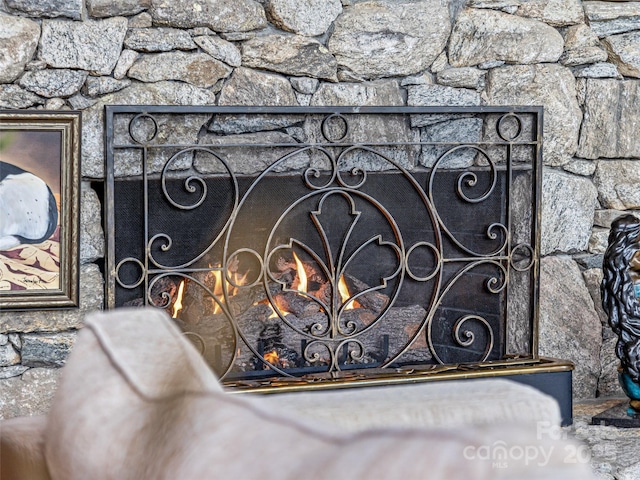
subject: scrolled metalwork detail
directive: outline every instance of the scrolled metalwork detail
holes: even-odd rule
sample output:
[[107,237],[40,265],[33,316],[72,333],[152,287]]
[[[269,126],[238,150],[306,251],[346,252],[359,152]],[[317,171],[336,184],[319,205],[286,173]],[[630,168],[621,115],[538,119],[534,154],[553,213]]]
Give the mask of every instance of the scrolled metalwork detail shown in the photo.
[[482,356],[478,361],[482,362],[486,360],[494,344],[494,334],[490,324],[482,317],[478,315],[467,315],[462,317],[455,322],[453,330],[453,335],[457,344],[463,347],[469,347],[473,345],[475,341],[475,334],[470,330],[463,330],[463,326],[468,322],[473,321],[479,322],[485,329],[489,337],[489,341],[487,342]]
[[[201,107],[196,112],[241,118],[228,129],[210,130],[212,116],[201,121],[190,145],[173,135],[171,144],[164,135],[174,118],[195,113],[185,108],[143,107],[121,113],[129,123],[130,142],[122,128],[107,129],[109,168],[113,168],[113,151],[134,151],[147,168],[139,168],[147,197],[139,204],[144,216],[131,253],[108,265],[113,281],[127,303],[138,293],[145,304],[167,309],[177,299],[175,277],[186,281],[187,304],[183,312],[186,327],[201,321],[225,333],[223,346],[195,329],[190,336],[214,359],[216,371],[223,380],[297,376],[315,372],[331,373],[356,367],[399,368],[419,362],[438,364],[457,362],[455,355],[474,362],[501,358],[503,333],[514,272],[526,272],[526,285],[537,285],[538,211],[511,212],[528,207],[511,201],[513,180],[538,181],[534,157],[530,163],[524,156],[536,151],[536,140],[522,138],[540,130],[537,111],[520,114],[517,108],[447,112],[428,108],[386,109],[392,129],[365,131],[366,115],[381,115],[377,108],[313,107],[310,113],[295,109],[228,109],[224,107]],[[476,141],[459,142],[434,136],[444,114],[482,119],[483,127]],[[175,232],[174,217],[211,221]],[[311,278],[303,289],[292,261],[295,253]],[[479,305],[501,310],[487,315],[472,311]],[[431,167],[425,163],[430,152],[443,152]],[[264,358],[279,349],[283,361]],[[449,162],[462,156],[467,166]],[[198,301],[205,305],[206,313],[198,314]],[[249,149],[259,156],[247,162]],[[512,245],[515,224],[519,243]],[[160,204],[170,212],[154,210]]]
[[[144,282],[145,278],[145,265],[138,259],[132,257],[128,257],[123,259],[116,265],[115,272],[115,278],[118,284],[122,287],[126,289],[133,289],[138,287]],[[128,264],[133,264],[140,269],[140,275],[136,281],[132,283],[126,283],[122,281],[120,272],[123,266]]]
[[[130,137],[138,144],[147,144],[155,139],[159,130],[157,121],[153,116],[146,113],[142,113],[137,115],[129,122],[128,129]],[[139,124],[144,120],[148,120],[151,124],[152,127],[150,135],[148,132],[147,138],[140,137],[136,132],[136,129],[142,130],[142,128]],[[140,132],[140,135],[144,134],[144,132]]]
[[[441,254],[438,248],[430,242],[417,242],[407,250],[406,257],[406,271],[409,277],[417,281],[424,282],[431,280],[439,273],[442,267]],[[425,276],[421,276],[415,275],[412,271],[410,257],[415,251],[422,247],[426,247],[431,250],[434,257],[434,266],[431,272]]]
[[[349,123],[347,119],[344,115],[335,113],[328,116],[323,119],[321,125],[321,130],[323,135],[326,140],[332,143],[337,143],[345,139],[348,135],[350,130]],[[344,132],[339,136],[334,136],[330,129],[331,129],[330,123],[336,120],[340,120],[343,124],[343,128]]]
[[[535,253],[533,247],[528,244],[521,243],[512,247],[510,258],[510,264],[513,269],[519,272],[524,272],[529,270],[535,265]],[[526,259],[523,264],[519,263],[524,259]]]
[[[510,112],[500,117],[496,125],[497,132],[501,139],[508,142],[515,142],[520,136],[522,132],[523,128],[523,123],[520,117],[516,114]],[[511,120],[515,122],[515,134],[510,134],[507,131],[508,127],[505,123]]]

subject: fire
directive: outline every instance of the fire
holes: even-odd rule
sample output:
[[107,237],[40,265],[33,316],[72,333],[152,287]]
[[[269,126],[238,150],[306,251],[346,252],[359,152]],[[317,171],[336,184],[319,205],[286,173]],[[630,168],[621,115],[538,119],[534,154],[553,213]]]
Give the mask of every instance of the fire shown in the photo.
[[[241,286],[246,284],[249,272],[248,271],[241,275],[229,268],[228,271],[229,278],[231,281],[230,287],[228,292],[229,296],[235,296],[238,292],[238,287],[233,285]],[[223,301],[224,297],[223,294],[224,294],[222,274],[222,270],[212,270],[211,273],[213,277],[213,293],[215,297]],[[213,313],[218,314],[222,312],[220,305],[216,302],[212,300],[213,304]],[[212,268],[210,264],[208,268]]]
[[[213,291],[215,298],[222,299],[223,290],[222,281],[222,272],[219,270],[215,270],[211,272],[214,278],[214,282]],[[216,314],[221,313],[221,309],[220,305],[216,302],[212,300],[213,304],[213,313]]]
[[[348,301],[351,295],[345,280],[344,275],[342,275],[339,280],[338,287],[339,295],[340,293],[341,302],[344,303]],[[352,300],[345,306],[345,310],[351,310],[359,307],[359,305],[356,301]]]
[[185,280],[182,280],[179,286],[177,294],[177,297],[174,303],[172,313],[172,318],[177,318],[179,313],[183,308],[183,304],[182,303],[184,292]]
[[298,283],[297,284],[297,291],[307,292],[308,286],[308,281],[306,272],[304,266],[302,262],[298,257],[294,251],[293,255],[296,265],[296,270]]
[[273,365],[278,365],[279,361],[279,356],[276,350],[271,350],[273,351],[268,352],[263,355],[263,357],[265,360]]

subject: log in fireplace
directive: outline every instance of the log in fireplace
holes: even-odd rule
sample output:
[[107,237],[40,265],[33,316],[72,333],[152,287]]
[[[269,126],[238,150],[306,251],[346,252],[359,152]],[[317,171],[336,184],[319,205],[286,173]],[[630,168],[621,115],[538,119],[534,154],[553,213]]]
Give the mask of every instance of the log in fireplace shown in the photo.
[[542,120],[541,107],[229,107],[106,106],[106,216],[108,236],[107,306],[150,305],[168,310],[226,385],[263,391],[311,386],[317,388],[362,382],[368,384],[488,375],[569,374],[561,383],[570,396],[570,364],[537,356],[537,337]]

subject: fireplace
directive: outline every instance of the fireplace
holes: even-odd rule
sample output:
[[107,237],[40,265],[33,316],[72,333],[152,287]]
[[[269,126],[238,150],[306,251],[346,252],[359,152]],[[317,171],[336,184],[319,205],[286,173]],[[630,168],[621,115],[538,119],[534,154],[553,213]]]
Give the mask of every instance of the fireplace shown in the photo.
[[108,237],[107,298],[109,307],[149,305],[167,310],[225,384],[239,388],[264,389],[343,383],[405,381],[455,375],[506,375],[532,367],[538,372],[567,371],[569,365],[537,357],[538,210],[541,169],[541,109],[536,107],[310,107],[306,108],[106,106],[106,213]]

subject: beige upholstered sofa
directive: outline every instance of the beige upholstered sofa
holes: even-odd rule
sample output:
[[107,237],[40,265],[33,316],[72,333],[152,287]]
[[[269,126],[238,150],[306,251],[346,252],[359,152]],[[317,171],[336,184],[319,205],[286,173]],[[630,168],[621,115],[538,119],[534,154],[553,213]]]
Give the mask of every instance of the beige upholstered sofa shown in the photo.
[[[145,309],[122,309],[89,317],[64,370],[49,415],[0,421],[0,479],[102,480],[301,479],[517,479],[589,479],[591,474],[589,464],[575,463],[577,446],[559,437],[559,412],[551,399],[532,389],[503,380],[489,386],[485,381],[457,382],[269,395],[226,393],[192,346],[162,311]],[[487,395],[494,399],[488,406]]]

